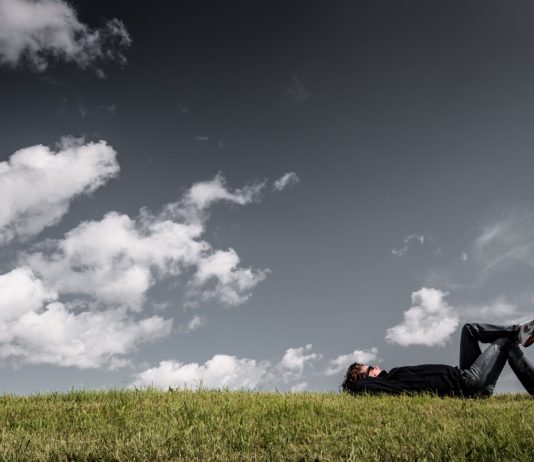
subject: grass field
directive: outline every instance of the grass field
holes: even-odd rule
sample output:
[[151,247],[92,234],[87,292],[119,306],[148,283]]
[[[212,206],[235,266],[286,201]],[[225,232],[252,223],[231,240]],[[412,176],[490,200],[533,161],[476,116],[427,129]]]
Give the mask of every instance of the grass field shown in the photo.
[[282,393],[211,391],[145,391],[78,392],[45,394],[23,397],[5,395],[0,398],[0,460],[79,460],[148,461],[171,460],[197,461],[286,460],[290,461],[389,460],[471,460],[534,461],[534,401],[528,395],[502,395],[484,400],[443,399],[427,395],[394,397],[351,396],[334,393]]

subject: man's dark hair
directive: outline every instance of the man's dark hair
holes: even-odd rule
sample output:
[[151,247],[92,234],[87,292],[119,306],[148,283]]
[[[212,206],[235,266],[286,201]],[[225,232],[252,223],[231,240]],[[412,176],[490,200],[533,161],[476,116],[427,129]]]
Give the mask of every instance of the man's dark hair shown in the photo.
[[344,380],[341,386],[342,391],[348,392],[352,390],[353,385],[356,381],[366,377],[365,373],[362,371],[362,367],[366,365],[357,362],[351,364],[347,369]]

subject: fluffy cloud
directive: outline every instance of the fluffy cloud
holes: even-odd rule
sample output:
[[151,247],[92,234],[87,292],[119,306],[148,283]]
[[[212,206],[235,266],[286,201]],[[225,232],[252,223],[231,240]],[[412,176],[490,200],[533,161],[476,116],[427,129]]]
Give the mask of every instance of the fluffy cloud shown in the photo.
[[281,360],[274,364],[269,361],[258,361],[254,359],[243,358],[222,354],[217,354],[203,364],[193,363],[183,363],[176,361],[163,361],[156,367],[148,369],[138,374],[131,385],[135,387],[155,387],[165,389],[172,387],[183,387],[194,388],[201,385],[206,388],[252,389],[262,387],[272,388],[289,384],[294,391],[301,390],[307,386],[305,382],[299,382],[307,365],[321,357],[322,356],[311,352],[312,344],[301,347],[288,349]]
[[404,319],[402,323],[388,329],[385,337],[388,342],[395,343],[404,346],[412,345],[443,346],[445,342],[456,329],[458,325],[459,319],[456,311],[445,302],[444,297],[448,294],[437,289],[427,288],[423,288],[418,291],[412,293],[412,307],[404,312]]
[[398,249],[393,249],[391,250],[392,254],[397,256],[401,256],[405,255],[408,250],[408,249],[410,242],[415,241],[420,242],[421,246],[422,244],[423,246],[425,238],[424,235],[421,235],[414,234],[407,236],[404,240],[404,246]]
[[[147,291],[161,280],[186,274],[186,295],[204,300],[217,300],[228,305],[237,305],[248,299],[254,286],[265,278],[267,271],[240,267],[238,254],[233,250],[217,250],[201,238],[209,218],[208,209],[218,202],[245,204],[258,200],[265,183],[257,183],[231,191],[220,173],[213,180],[195,183],[178,202],[166,205],[160,213],[154,215],[144,208],[135,220],[124,214],[109,212],[100,220],[83,222],[60,239],[43,241],[19,257],[20,267],[0,277],[0,359],[22,363],[40,364],[45,363],[83,368],[100,367],[118,367],[127,363],[129,355],[139,344],[163,337],[170,333],[173,322],[159,316],[141,317]],[[84,145],[82,141],[70,138],[62,140],[60,153],[51,153],[49,149],[40,146],[16,152],[9,161],[0,164],[0,191],[6,192],[2,218],[4,240],[33,234],[56,221],[67,211],[70,200],[77,194],[91,192],[118,171],[114,151],[103,142]],[[205,319],[197,315],[184,328],[188,332],[201,326]],[[249,363],[237,362],[237,372]],[[12,190],[20,187],[18,197]]]
[[197,329],[206,324],[206,318],[202,316],[198,315],[194,315],[186,324],[179,327],[179,331],[188,333],[193,331]]
[[142,387],[146,386],[166,389],[170,387],[197,387],[201,385],[206,388],[219,388],[226,387],[230,389],[247,388],[256,388],[262,381],[270,364],[246,358],[240,359],[230,355],[218,354],[203,364],[193,363],[186,364],[175,361],[162,361],[157,367],[145,370],[139,374],[133,383],[134,387]]
[[136,321],[127,316],[125,312],[120,310],[88,311],[77,314],[59,302],[49,304],[40,312],[30,311],[9,326],[11,338],[0,346],[0,358],[12,358],[31,364],[50,364],[62,366],[75,366],[80,368],[121,367],[129,363],[124,357],[132,351],[138,344],[156,340],[169,334],[172,326],[172,321],[156,316]]
[[56,300],[57,296],[57,292],[46,288],[43,284],[32,272],[29,268],[22,268],[18,268],[6,274],[0,275],[0,309],[0,342],[9,338],[10,334],[8,327],[9,323],[17,320],[21,317],[30,312],[39,310],[46,301]]
[[278,179],[273,182],[273,189],[279,192],[296,184],[300,181],[298,175],[294,172],[288,172]]
[[[124,25],[120,20],[112,19],[99,29],[92,29],[78,20],[75,10],[65,0],[0,0],[0,63],[15,67],[24,59],[35,69],[41,71],[46,69],[51,59],[75,63],[82,68],[86,68],[98,61],[107,60],[126,61],[121,51],[131,44],[131,39]],[[99,68],[98,74],[103,77],[103,72]]]
[[24,239],[37,234],[46,227],[56,224],[68,210],[71,201],[79,195],[91,193],[104,184],[119,172],[119,166],[116,160],[116,152],[103,141],[85,144],[69,139],[64,139],[60,150],[55,152],[44,146],[38,145],[22,149],[14,153],[8,161],[0,162],[0,237],[0,243],[5,243],[17,237]]
[[354,350],[352,353],[341,355],[334,359],[330,360],[327,368],[324,372],[324,375],[330,376],[335,375],[346,370],[349,365],[355,362],[366,364],[376,361],[378,352],[377,348],[373,348],[370,350]]
[[312,347],[311,343],[301,347],[287,349],[283,357],[273,370],[274,378],[275,379],[284,383],[300,379],[302,376],[305,366],[317,360],[323,358],[321,354],[311,353]]
[[304,391],[308,389],[308,385],[307,382],[301,382],[292,386],[290,389],[291,392],[300,392]]
[[39,364],[51,364],[65,366],[76,366],[81,368],[116,367],[126,364],[125,356],[140,343],[154,340],[170,333],[172,322],[156,316],[137,321],[133,319],[123,310],[88,310],[79,312],[79,307],[74,306],[70,308],[56,301],[57,292],[46,288],[42,281],[37,278],[29,268],[22,267],[0,276],[0,292],[3,296],[0,300],[0,358],[20,363]]
[[268,271],[239,267],[239,257],[234,250],[214,250],[209,243],[201,239],[207,217],[207,208],[218,201],[246,204],[256,199],[263,186],[259,184],[233,191],[226,189],[222,176],[218,175],[212,180],[194,184],[180,201],[164,206],[162,214],[152,215],[144,209],[136,219],[114,212],[107,213],[100,221],[84,222],[66,234],[62,240],[48,241],[46,250],[26,254],[24,260],[47,284],[62,293],[83,295],[106,305],[127,307],[134,310],[140,310],[145,300],[146,292],[157,282],[166,277],[177,277],[185,270],[192,273],[186,291],[192,305],[199,301],[216,300],[228,305],[238,305],[250,298],[250,291],[266,277]]
[[[143,208],[136,218],[110,211],[102,219],[83,222],[59,239],[50,239],[37,244],[18,256],[19,267],[0,277],[0,358],[6,362],[71,366],[82,368],[121,367],[128,363],[128,355],[141,344],[169,335],[173,322],[158,316],[143,316],[141,312],[152,304],[146,303],[147,291],[163,279],[184,279],[186,296],[190,303],[213,299],[227,305],[237,305],[249,299],[253,288],[266,277],[268,271],[241,267],[239,257],[234,249],[223,250],[215,249],[203,239],[210,208],[219,202],[243,205],[259,200],[266,182],[257,182],[240,189],[229,189],[223,176],[219,173],[214,179],[195,183],[178,201],[164,206],[160,213],[154,214]],[[0,192],[5,192],[1,210],[3,240],[30,236],[60,219],[76,195],[93,191],[119,171],[114,151],[103,142],[86,144],[74,138],[64,138],[57,154],[42,146],[21,150],[0,165]],[[260,380],[266,383],[275,371],[288,382],[299,378],[306,364],[316,358],[310,346],[288,350],[280,363],[266,368],[266,363],[220,355],[201,366],[170,363],[162,369],[168,373],[169,367],[186,383],[205,377],[208,382],[232,387],[237,384],[254,387]],[[189,332],[201,326],[206,319],[196,315],[180,330]]]
[[[219,250],[198,260],[197,265],[197,270],[191,281],[188,293],[190,297],[196,298],[199,296],[204,302],[213,299],[219,300],[229,306],[241,304],[248,300],[250,296],[250,290],[256,286],[259,282],[263,281],[268,273],[268,270],[255,270],[248,268],[237,268],[240,260],[236,252],[231,248],[227,251],[223,251]],[[204,288],[209,281],[215,281],[210,290]]]

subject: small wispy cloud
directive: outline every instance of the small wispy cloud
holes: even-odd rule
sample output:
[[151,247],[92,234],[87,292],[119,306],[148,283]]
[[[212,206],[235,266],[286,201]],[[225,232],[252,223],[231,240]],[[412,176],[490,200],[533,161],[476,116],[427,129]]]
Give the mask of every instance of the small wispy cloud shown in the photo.
[[294,73],[291,77],[291,82],[287,89],[287,94],[291,101],[296,103],[300,103],[305,101],[309,99],[311,95],[304,87],[304,86],[300,80]]
[[297,184],[301,180],[295,172],[289,172],[284,174],[284,175],[273,182],[273,190],[280,192]]
[[399,257],[404,255],[407,253],[409,246],[412,241],[417,242],[418,242],[422,245],[423,245],[425,240],[425,236],[423,235],[411,234],[406,237],[403,242],[404,242],[404,246],[397,249],[392,249],[391,252],[394,255]]
[[86,106],[82,103],[78,103],[77,109],[78,109],[79,114],[82,118],[86,118],[88,114],[88,110]]
[[527,210],[523,211],[514,211],[503,219],[495,222],[483,228],[481,233],[475,241],[473,248],[473,255],[476,262],[481,266],[483,273],[495,273],[519,266],[534,268],[534,212]]
[[527,308],[521,308],[516,304],[510,302],[502,296],[490,302],[475,304],[466,304],[459,306],[457,310],[460,316],[467,321],[474,322],[484,322],[496,324],[515,324],[526,320],[529,316],[532,317],[532,312]]
[[207,321],[206,317],[195,314],[187,323],[183,325],[178,328],[179,331],[185,333],[189,333],[194,331],[205,325]]
[[93,29],[79,21],[76,12],[70,4],[63,0],[0,0],[0,63],[14,68],[23,62],[28,63],[34,70],[42,72],[54,61],[75,62],[81,69],[94,68],[101,77],[105,77],[103,70],[96,64],[107,60],[122,63],[127,61],[122,51],[131,44],[132,40],[124,24],[119,19],[110,19],[102,27]]
[[87,105],[87,104],[80,100],[76,101],[65,98],[62,98],[58,110],[58,114],[60,114],[69,117],[77,116],[83,119],[96,116],[98,117],[107,116],[112,116],[116,115],[118,107],[115,103],[105,104],[101,104],[94,106]]
[[95,110],[95,113],[100,114],[116,115],[117,109],[118,109],[116,104],[115,103],[111,103],[109,104],[102,104],[98,106]]

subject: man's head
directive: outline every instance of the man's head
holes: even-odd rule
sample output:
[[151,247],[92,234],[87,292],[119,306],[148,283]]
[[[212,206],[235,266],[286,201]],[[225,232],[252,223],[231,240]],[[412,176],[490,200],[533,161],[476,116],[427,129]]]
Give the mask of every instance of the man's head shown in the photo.
[[372,366],[360,363],[352,363],[348,368],[346,372],[344,380],[341,387],[345,391],[349,391],[354,383],[359,380],[369,378],[373,378],[378,376],[382,371],[378,366]]

